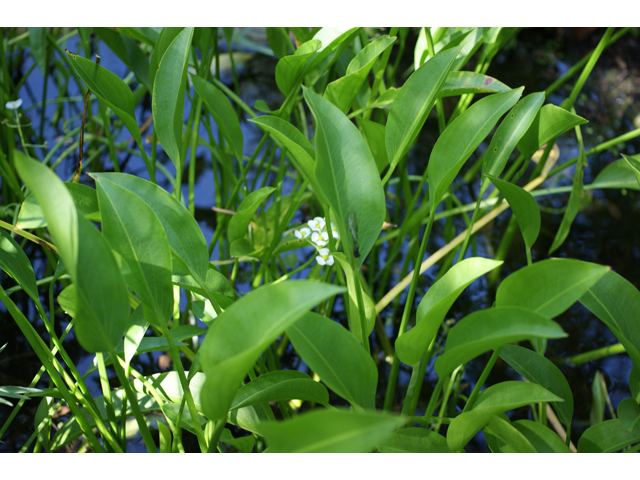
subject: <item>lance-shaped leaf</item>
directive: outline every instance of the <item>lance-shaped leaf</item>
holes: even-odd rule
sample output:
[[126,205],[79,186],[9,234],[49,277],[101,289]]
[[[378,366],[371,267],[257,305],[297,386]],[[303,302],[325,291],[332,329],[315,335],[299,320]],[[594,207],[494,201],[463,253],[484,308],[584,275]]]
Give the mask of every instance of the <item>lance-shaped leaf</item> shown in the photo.
[[13,278],[34,301],[39,302],[39,298],[35,275],[32,265],[27,256],[18,244],[4,229],[0,229],[0,269]]
[[263,402],[288,401],[293,399],[306,400],[325,405],[329,402],[328,392],[324,386],[304,373],[293,370],[284,370],[265,373],[248,383],[238,390],[231,404],[231,409],[237,409]]
[[541,146],[577,125],[588,123],[586,120],[564,109],[551,104],[547,104],[540,109],[528,130],[518,143],[518,148],[526,160],[530,159],[535,152]]
[[182,168],[181,161],[182,135],[187,70],[193,32],[193,28],[189,27],[182,30],[173,40],[162,57],[153,83],[152,107],[154,122],[154,126],[158,139],[178,170]]
[[537,453],[536,449],[531,444],[528,439],[507,420],[494,415],[489,420],[484,428],[485,435],[493,435],[499,442],[504,442],[509,450],[518,453]]
[[611,269],[608,267],[582,261],[562,258],[544,260],[523,268],[513,273],[502,282],[496,294],[496,306],[503,307],[509,306],[525,308],[549,318],[555,317],[566,310],[574,303],[593,285]]
[[436,432],[421,428],[412,427],[398,430],[394,432],[381,442],[377,443],[376,446],[381,453],[452,453],[447,444],[446,438]]
[[153,325],[164,327],[171,316],[173,310],[172,267],[171,250],[162,225],[153,211],[140,197],[105,178],[99,177],[96,182],[104,235],[113,249],[120,254],[129,267],[130,273],[127,280],[149,311],[147,318]]
[[633,169],[624,159],[621,159],[613,162],[605,167],[596,177],[593,182],[589,185],[590,188],[609,189],[625,189],[640,190],[636,175]]
[[132,39],[119,33],[115,29],[103,27],[94,27],[93,31],[125,64],[136,76],[137,80],[142,84],[151,92],[151,85],[149,82],[149,61],[147,56],[142,51],[136,42]]
[[123,344],[124,348],[124,358],[126,366],[125,369],[128,367],[133,357],[135,356],[149,326],[149,323],[144,316],[143,311],[143,304],[140,304],[133,312],[130,317]]
[[474,72],[462,71],[450,71],[445,80],[438,94],[440,98],[444,97],[455,96],[466,94],[487,93],[496,93],[505,92],[512,89],[495,78]]
[[376,366],[371,357],[354,337],[337,323],[318,314],[311,312],[306,314],[286,330],[295,349],[308,366],[319,375],[321,379],[329,388],[352,404],[367,409],[374,409],[378,375]]
[[202,401],[205,414],[209,419],[216,420],[225,418],[234,396],[244,378],[263,350],[310,309],[321,301],[345,290],[331,285],[310,281],[289,281],[283,283],[268,285],[252,292],[233,304],[219,316],[213,324],[201,347],[201,361],[207,379],[202,392]]
[[321,41],[317,40],[310,40],[301,45],[292,55],[285,56],[278,61],[275,71],[275,76],[276,84],[281,92],[285,95],[289,94],[295,83],[301,79],[303,74],[303,69],[307,61],[322,46]]
[[620,419],[612,419],[597,424],[589,428],[583,433],[578,442],[577,449],[578,453],[610,453],[615,452],[635,443],[640,442],[640,423],[636,423],[635,427],[630,431]]
[[327,86],[324,96],[335,105],[344,113],[347,113],[358,93],[378,56],[393,44],[396,38],[385,35],[376,39],[364,47],[353,59],[349,64],[347,68],[346,75],[332,82]]
[[445,80],[460,49],[452,49],[438,54],[417,69],[407,80],[399,92],[391,108],[386,126],[385,139],[387,153],[391,168],[395,167],[400,160],[407,152],[423,126],[426,119],[434,104],[439,91]]
[[[530,443],[538,453],[570,453],[569,448],[554,431],[546,427],[539,423],[528,420],[519,420],[511,423],[511,426],[519,431]],[[513,451],[506,448],[501,451]],[[562,405],[560,402],[558,405]]]
[[627,156],[622,153],[623,158],[627,163],[634,175],[638,183],[640,188],[640,155],[632,156]]
[[522,377],[531,382],[537,383],[558,396],[563,399],[563,402],[557,402],[554,406],[562,423],[566,425],[570,425],[573,413],[573,396],[569,385],[565,377],[554,364],[543,356],[531,350],[515,345],[504,345],[500,351],[500,357],[519,373]]
[[640,420],[640,407],[636,401],[632,398],[629,397],[622,400],[618,406],[617,413],[618,417],[622,424],[626,427],[629,432],[631,432]]
[[272,187],[265,187],[252,192],[244,198],[240,204],[236,213],[232,216],[228,226],[228,237],[230,242],[233,242],[244,237],[253,216],[258,209],[265,198],[276,190]]
[[454,369],[481,354],[506,344],[526,340],[542,338],[562,338],[567,336],[560,326],[555,322],[539,314],[523,308],[513,307],[497,307],[476,312],[464,318],[450,330],[445,345],[444,354],[437,359],[435,366],[437,374],[441,378],[451,373]]
[[47,43],[48,43],[46,27],[28,27],[29,37],[29,42],[32,54],[35,61],[44,76],[48,75],[47,62],[48,58],[47,53]]
[[473,105],[449,125],[439,137],[431,153],[427,169],[428,173],[429,194],[431,214],[435,213],[436,208],[442,199],[445,193],[466,161],[490,132],[501,116],[513,106],[521,95],[524,87],[510,91],[492,95],[481,100]]
[[634,285],[615,272],[610,271],[587,289],[579,301],[606,324],[618,340],[622,343],[634,364],[636,369],[640,369],[640,331],[638,319],[638,313],[640,309],[640,293]]
[[228,99],[217,87],[192,73],[191,78],[196,91],[203,101],[207,109],[212,115],[220,132],[229,143],[234,154],[237,160],[241,162],[243,158],[243,150],[244,144],[243,135],[237,115],[233,107]]
[[316,410],[298,416],[291,420],[280,422],[265,422],[257,425],[258,433],[265,437],[270,452],[275,453],[363,453],[370,450],[394,430],[404,424],[404,418],[387,414],[369,413],[335,410]]
[[316,124],[316,178],[335,215],[336,222],[348,259],[354,258],[357,266],[361,265],[381,231],[386,209],[384,193],[375,161],[365,141],[355,125],[339,110],[327,100],[305,88],[304,93],[305,99],[313,114]]
[[159,67],[160,61],[175,38],[183,31],[184,27],[164,27],[152,44],[154,49],[150,59],[149,77],[152,92],[156,74]]
[[537,238],[540,230],[541,221],[540,210],[537,201],[530,193],[518,186],[491,176],[485,175],[498,189],[505,197],[514,213],[517,222],[522,234],[527,251],[531,249]]
[[481,276],[502,264],[501,261],[479,258],[469,258],[457,263],[441,278],[433,284],[421,301],[418,307],[416,317],[416,326],[401,336],[396,341],[396,350],[401,361],[409,365],[414,365],[419,363],[424,353],[437,333],[443,319],[455,301],[466,287]]
[[[482,166],[482,175],[499,176],[502,172],[509,157],[519,141],[530,127],[545,98],[544,93],[538,92],[527,96],[518,102],[511,111],[501,123],[493,137],[485,156]],[[487,187],[489,183],[487,179],[483,179],[481,191],[481,195]]]
[[[96,190],[83,184],[69,182],[64,184],[71,195],[78,213],[83,215],[88,219],[94,221],[100,221],[100,216]],[[20,210],[16,226],[22,229],[41,228],[47,226],[47,223],[41,209],[34,196],[31,194],[25,198]]]
[[103,67],[89,60],[67,51],[68,58],[72,66],[89,89],[116,114],[127,128],[136,142],[140,149],[144,149],[138,124],[135,115],[135,103],[132,91],[119,77]]
[[385,141],[385,126],[375,122],[361,118],[356,118],[357,123],[360,130],[367,143],[376,162],[379,173],[381,173],[388,167],[389,163],[386,150]]

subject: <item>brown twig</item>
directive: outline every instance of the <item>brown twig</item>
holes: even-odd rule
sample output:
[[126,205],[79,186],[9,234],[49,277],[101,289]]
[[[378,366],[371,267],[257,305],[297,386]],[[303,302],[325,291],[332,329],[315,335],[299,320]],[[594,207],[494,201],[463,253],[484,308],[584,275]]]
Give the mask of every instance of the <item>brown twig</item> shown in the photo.
[[[86,120],[86,115],[88,107],[89,100],[91,95],[91,91],[88,87],[84,99],[84,105],[80,132],[79,151],[79,159],[77,168],[74,176],[72,182],[77,184],[82,168],[83,155],[84,133],[84,128]],[[96,55],[96,66],[100,64],[101,59],[99,55]]]

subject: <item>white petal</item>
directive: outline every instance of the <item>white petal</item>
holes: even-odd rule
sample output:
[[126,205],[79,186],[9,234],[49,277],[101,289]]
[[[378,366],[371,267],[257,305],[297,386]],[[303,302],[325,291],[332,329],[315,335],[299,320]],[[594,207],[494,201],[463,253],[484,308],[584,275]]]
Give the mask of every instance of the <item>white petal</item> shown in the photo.
[[319,255],[325,256],[328,256],[330,254],[330,250],[327,248],[322,248],[321,250],[320,248]]
[[325,264],[330,266],[334,264],[334,260],[333,256],[329,255],[327,260]]
[[295,237],[299,239],[303,239],[304,238],[301,232],[296,230],[294,233]]
[[325,265],[326,263],[324,259],[320,256],[318,256],[317,255],[316,260],[319,265]]
[[23,101],[21,98],[18,98],[18,99],[14,101],[10,101],[5,104],[6,108],[11,110],[15,110],[19,108],[22,105]]

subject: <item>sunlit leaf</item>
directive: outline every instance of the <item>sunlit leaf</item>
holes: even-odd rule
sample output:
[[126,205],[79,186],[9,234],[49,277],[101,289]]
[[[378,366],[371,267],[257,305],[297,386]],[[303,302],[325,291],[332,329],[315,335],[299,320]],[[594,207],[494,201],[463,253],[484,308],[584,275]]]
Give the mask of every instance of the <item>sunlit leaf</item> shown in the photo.
[[451,453],[445,437],[433,431],[423,428],[410,427],[398,430],[389,435],[385,440],[376,444],[376,446],[381,453]]
[[612,419],[597,424],[589,428],[583,433],[578,442],[577,449],[578,453],[610,453],[615,452],[635,443],[640,442],[640,423],[636,423],[635,427],[630,432],[621,420],[617,419]]
[[465,94],[488,93],[496,93],[505,92],[512,89],[495,78],[474,72],[460,71],[451,71],[447,76],[439,92],[438,97],[443,97],[456,96]]
[[234,215],[232,216],[228,226],[228,237],[230,242],[243,238],[247,232],[247,229],[253,216],[264,200],[276,190],[274,187],[265,187],[252,192],[243,199]]

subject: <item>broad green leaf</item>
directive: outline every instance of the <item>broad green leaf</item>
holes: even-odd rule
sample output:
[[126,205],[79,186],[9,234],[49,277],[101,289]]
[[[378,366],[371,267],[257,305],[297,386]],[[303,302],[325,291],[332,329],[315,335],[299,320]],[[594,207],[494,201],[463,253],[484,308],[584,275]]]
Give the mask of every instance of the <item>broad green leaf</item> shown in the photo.
[[246,374],[251,369],[261,352],[311,308],[321,301],[345,290],[331,285],[310,281],[288,281],[282,283],[265,286],[253,291],[233,304],[216,319],[200,348],[202,352],[201,362],[207,379],[203,389],[203,406],[205,415],[213,421],[225,418],[234,396]]
[[439,91],[445,81],[459,50],[454,49],[437,54],[414,72],[407,80],[399,92],[392,105],[386,125],[385,138],[387,153],[391,168],[395,167],[404,156],[422,128],[426,119],[434,104]]
[[631,432],[640,420],[640,407],[636,401],[632,398],[624,398],[618,406],[617,413],[618,417],[622,424],[626,427],[629,432]]
[[640,293],[634,285],[615,272],[609,271],[588,289],[580,299],[580,302],[606,324],[612,332],[624,346],[636,369],[640,369],[640,331],[638,317],[640,309]]
[[323,27],[314,35],[313,39],[321,42],[321,47],[305,64],[302,74],[305,78],[305,84],[308,88],[312,88],[333,64],[349,47],[351,42],[358,33],[359,27],[348,28],[344,27]]
[[264,436],[271,453],[363,453],[369,451],[395,429],[403,425],[404,421],[402,417],[376,413],[364,413],[336,410],[316,410],[298,416],[291,420],[280,422],[265,422],[258,425],[258,431],[260,435]]
[[149,82],[149,63],[147,55],[145,55],[135,41],[128,37],[120,35],[115,29],[103,27],[94,27],[93,31],[125,64],[136,76],[139,82],[145,86],[151,92],[151,86]]
[[129,86],[124,83],[124,81],[107,69],[91,61],[67,51],[67,56],[74,69],[89,89],[117,115],[127,128],[141,150],[144,148],[138,124],[136,120],[135,111],[135,102],[133,94]]
[[531,249],[537,238],[540,230],[541,220],[540,210],[537,202],[531,194],[517,185],[486,175],[486,176],[498,189],[505,197],[510,206],[513,211],[521,231],[527,251]]
[[578,125],[588,123],[586,120],[564,109],[551,104],[547,104],[540,109],[529,129],[518,143],[518,148],[526,160],[531,158],[535,151],[543,145],[565,132]]
[[231,433],[229,429],[224,429],[220,439],[221,442],[226,443],[237,449],[239,453],[251,453],[252,450],[255,444],[255,437],[252,435],[247,435],[242,437],[234,438]]
[[521,95],[524,87],[510,91],[492,95],[482,99],[473,105],[448,125],[437,141],[431,153],[427,169],[428,173],[429,194],[431,214],[435,213],[436,208],[442,199],[445,193],[466,161],[490,132],[501,116],[513,106]]
[[0,229],[0,269],[14,279],[35,302],[39,302],[39,298],[35,274],[32,265],[27,256],[19,245],[4,229]]
[[325,387],[305,374],[294,370],[282,370],[266,373],[244,385],[235,395],[230,408],[236,409],[264,402],[286,401],[294,399],[305,400],[325,405],[329,402],[329,396]]
[[246,235],[248,227],[252,218],[264,200],[276,190],[274,187],[265,187],[252,192],[243,199],[234,215],[232,216],[228,226],[228,238],[230,242],[241,239]]
[[267,27],[266,32],[269,45],[275,56],[279,59],[288,55],[292,44],[289,38],[287,30],[283,27]]
[[472,410],[463,413],[453,419],[447,432],[447,441],[451,450],[455,452],[460,451],[473,437],[479,431],[489,422],[492,416],[501,414],[511,410],[535,403],[554,401],[561,401],[561,399],[537,384],[513,381],[509,381],[493,385],[480,393]]
[[141,303],[133,312],[129,320],[129,323],[125,334],[124,343],[124,358],[126,366],[128,367],[132,359],[136,354],[144,337],[146,332],[149,327],[149,323],[144,316],[143,311],[143,306]]
[[389,163],[385,143],[385,126],[375,122],[358,117],[356,120],[361,132],[367,143],[376,162],[379,174],[381,173],[388,167]]
[[444,354],[437,359],[435,366],[438,376],[442,378],[450,373],[456,368],[483,353],[509,343],[541,338],[562,338],[567,336],[558,324],[539,314],[532,311],[517,307],[497,307],[476,312],[464,318],[450,330],[445,345]]
[[420,362],[424,353],[436,335],[445,316],[455,301],[466,287],[481,276],[502,264],[501,261],[479,258],[469,258],[459,262],[448,270],[446,274],[435,282],[422,299],[417,310],[415,327],[399,337],[396,341],[396,349],[399,359],[409,365],[414,365]]
[[161,32],[161,28],[157,27],[118,27],[117,30],[124,35],[141,42],[153,46],[156,42]]
[[[484,175],[499,176],[502,172],[511,154],[517,143],[527,131],[531,125],[545,98],[544,93],[538,92],[527,96],[520,100],[502,122],[493,136],[482,165],[482,172]],[[482,192],[488,185],[488,181],[483,178],[482,187]]]
[[639,190],[640,188],[633,168],[623,159],[613,162],[605,167],[596,177],[593,182],[589,185],[590,188],[607,189],[624,189]]
[[228,99],[217,87],[196,75],[192,74],[191,79],[197,93],[202,99],[207,109],[212,115],[220,132],[229,143],[234,154],[238,162],[242,162],[244,144],[243,135],[237,115],[233,107]]
[[77,215],[77,211],[69,193],[57,176],[45,166],[22,155],[16,166],[19,174],[35,196],[47,220],[52,237],[59,251],[62,260],[73,282],[76,286],[77,306],[75,321],[75,333],[82,346],[89,352],[108,351],[116,346],[126,328],[129,316],[129,303],[126,288],[116,261],[105,239],[91,223],[82,216]]
[[385,35],[376,39],[364,47],[355,57],[350,63],[346,71],[346,75],[328,84],[325,91],[324,96],[342,111],[343,113],[347,113],[369,73],[378,56],[393,44],[396,38]]
[[304,67],[307,61],[314,53],[320,49],[322,43],[318,40],[310,40],[301,45],[292,55],[285,56],[278,61],[275,71],[275,80],[279,90],[285,95],[289,95],[293,87],[302,77]]
[[444,97],[455,96],[466,94],[495,93],[505,92],[512,89],[495,78],[474,72],[462,71],[450,71],[447,76],[438,94],[440,98]]
[[552,318],[562,313],[572,305],[593,285],[610,270],[609,267],[571,259],[558,258],[541,261],[516,271],[504,280],[499,287],[496,296],[496,305],[501,307],[512,306],[526,308],[547,317]]
[[151,89],[149,90],[153,93],[153,89],[155,78],[159,68],[160,61],[175,38],[183,31],[184,27],[164,27],[161,31],[153,43],[154,49],[150,59],[149,77]]
[[622,153],[623,158],[627,163],[635,176],[640,188],[640,155],[632,156],[627,156]]
[[[146,380],[163,396],[169,401],[175,403],[181,403],[184,395],[184,391],[177,372],[171,371],[172,372],[159,373],[146,377]],[[199,413],[203,412],[201,395],[203,387],[205,383],[205,375],[199,371],[189,381],[189,389],[192,394],[196,408]],[[132,387],[138,392],[147,394],[150,393],[141,381],[137,379],[132,382]]]
[[422,428],[411,427],[398,430],[392,433],[384,440],[375,445],[381,453],[452,453],[449,448],[445,437],[435,432]]
[[242,238],[233,241],[230,247],[230,255],[235,258],[250,256],[258,253],[256,248],[252,244],[249,240]]
[[71,316],[69,317],[75,318],[77,310],[77,301],[76,284],[70,284],[62,290],[58,296],[58,302],[60,306],[63,310],[65,314]]
[[639,404],[640,402],[640,376],[638,373],[638,368],[634,365],[630,371],[629,380],[629,385],[632,396]]
[[577,449],[578,453],[610,453],[618,451],[634,443],[640,442],[640,423],[636,423],[635,427],[630,432],[627,428],[619,419],[612,419],[600,423],[589,428],[583,433],[578,442]]
[[307,313],[294,324],[287,329],[287,333],[296,351],[309,367],[320,376],[321,380],[334,392],[349,401],[352,405],[371,410],[375,408],[375,398],[378,376],[377,369],[371,357],[354,337],[337,323],[316,313]]
[[[96,190],[83,184],[66,182],[64,184],[71,196],[78,212],[90,220],[96,221],[100,221],[100,217],[98,204]],[[25,229],[40,228],[48,226],[41,208],[34,197],[31,193],[25,199],[21,206],[16,225],[18,228]]]
[[485,427],[485,431],[493,435],[513,449],[517,453],[537,453],[536,450],[525,436],[508,421],[494,415],[495,416],[490,417]]
[[[348,298],[347,302],[349,326],[351,332],[358,343],[361,343],[363,338],[360,323],[360,311],[358,307],[358,301],[354,272],[349,263],[341,252],[333,252],[334,259],[338,261],[344,270],[348,291]],[[375,325],[376,312],[374,302],[360,285],[364,306],[366,323],[365,324],[367,338],[371,333]]]
[[29,37],[29,43],[31,48],[31,52],[36,63],[45,77],[48,74],[47,63],[48,58],[47,53],[47,31],[46,27],[28,27]]
[[187,80],[186,76],[189,59],[189,55],[194,27],[186,27],[173,40],[160,60],[153,84],[152,107],[154,122],[154,127],[159,141],[177,169],[181,169],[182,128],[184,111],[185,91]]
[[130,273],[127,280],[149,311],[149,315],[145,315],[150,323],[163,328],[171,317],[173,309],[172,268],[171,250],[162,225],[151,208],[137,195],[105,178],[97,177],[96,182],[104,235],[113,249],[120,254],[129,267]]
[[182,204],[171,195],[160,187],[146,180],[129,174],[113,173],[91,174],[97,180],[101,178],[108,180],[140,197],[156,214],[162,225],[172,250],[185,264],[189,269],[203,279],[207,277],[209,255],[206,241],[202,232],[194,218]]
[[[570,453],[569,448],[555,432],[539,423],[528,420],[519,420],[511,423],[511,426],[518,430],[530,443],[538,453]],[[557,405],[563,405],[561,403]]]
[[375,161],[365,141],[355,125],[341,112],[327,100],[305,88],[304,93],[305,99],[313,114],[316,124],[316,178],[335,215],[335,221],[348,259],[354,261],[357,267],[361,265],[380,234],[386,211],[384,192]]
[[531,382],[537,383],[556,395],[563,399],[563,402],[554,404],[554,407],[561,422],[565,425],[570,426],[573,413],[573,397],[571,389],[565,377],[554,364],[543,356],[531,350],[515,345],[504,345],[500,351],[500,357],[519,373],[522,377]]

